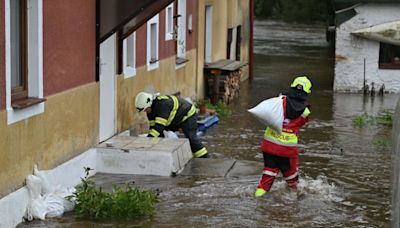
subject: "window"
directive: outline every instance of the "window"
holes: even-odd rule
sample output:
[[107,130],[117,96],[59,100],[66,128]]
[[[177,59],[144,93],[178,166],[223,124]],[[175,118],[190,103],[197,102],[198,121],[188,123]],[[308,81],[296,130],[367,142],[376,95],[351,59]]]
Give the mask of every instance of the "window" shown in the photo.
[[158,68],[159,64],[158,62],[159,54],[158,46],[159,36],[159,16],[157,15],[150,19],[147,23],[147,62],[148,70],[152,70]]
[[379,68],[382,69],[400,69],[400,46],[393,45],[384,43],[380,43],[379,60]]
[[43,85],[43,62],[42,11],[42,0],[5,0],[5,28],[6,72],[6,96],[7,118],[8,124],[16,122],[44,112]]
[[11,56],[11,90],[12,94],[11,98],[13,102],[14,101],[28,97],[27,76],[27,34],[27,0],[15,0],[10,2],[10,16]]
[[178,0],[177,5],[177,13],[179,13],[175,16],[177,29],[176,30],[176,67],[178,68],[183,67],[188,60],[186,58],[185,60],[186,54],[186,0]]
[[235,28],[230,28],[228,29],[227,40],[227,59],[234,60],[236,59],[236,55],[237,55],[236,51],[237,47],[237,29]]
[[227,39],[227,54],[226,58],[229,59],[230,59],[231,54],[232,38],[233,34],[233,30],[232,28],[228,28]]
[[236,47],[236,60],[239,61],[240,61],[241,53],[241,39],[242,41],[241,32],[241,26],[239,26],[241,25],[237,26],[237,32]]
[[173,12],[173,8],[174,6],[172,2],[166,9],[166,14],[165,23],[166,21],[165,28],[166,33],[165,35],[165,39],[168,40],[172,40],[174,35],[174,29]]
[[133,33],[123,40],[123,68],[124,78],[128,78],[136,75],[136,33]]

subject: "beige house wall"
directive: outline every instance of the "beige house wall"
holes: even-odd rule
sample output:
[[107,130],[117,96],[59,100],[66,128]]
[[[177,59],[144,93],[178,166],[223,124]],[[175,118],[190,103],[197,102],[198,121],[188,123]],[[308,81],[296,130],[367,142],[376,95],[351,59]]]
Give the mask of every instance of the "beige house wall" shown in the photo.
[[120,132],[131,128],[145,121],[146,117],[143,112],[140,116],[135,108],[134,101],[136,94],[142,91],[153,92],[159,92],[162,94],[174,94],[179,92],[182,97],[189,97],[195,100],[196,90],[196,59],[197,53],[195,49],[194,49],[186,53],[186,57],[189,61],[185,63],[185,66],[176,69],[176,61],[175,56],[163,60],[159,62],[159,68],[148,72],[147,66],[145,66],[138,68],[136,76],[125,79],[123,75],[119,75],[117,81],[117,131]]
[[[198,37],[197,41],[198,49],[198,63],[197,72],[198,76],[197,81],[198,88],[204,88],[204,74],[203,70],[204,66],[205,30],[205,10],[207,5],[212,5],[213,7],[212,54],[212,61],[214,62],[222,59],[226,59],[227,49],[227,38],[228,28],[236,27],[240,24],[242,29],[241,54],[241,61],[245,63],[249,63],[250,25],[250,13],[249,8],[250,0],[228,0],[224,1],[218,0],[199,0],[198,15]],[[248,79],[248,68],[246,65],[243,69],[243,78]],[[200,98],[204,97],[204,90],[199,89],[197,96]]]
[[7,111],[0,112],[0,148],[2,156],[0,160],[0,198],[13,191],[23,186],[27,175],[32,173],[34,164],[38,165],[39,169],[51,169],[59,165],[85,151],[97,143],[98,139],[99,120],[99,88],[98,83],[91,83],[48,97],[45,103],[45,112],[39,115],[15,123],[7,126]]

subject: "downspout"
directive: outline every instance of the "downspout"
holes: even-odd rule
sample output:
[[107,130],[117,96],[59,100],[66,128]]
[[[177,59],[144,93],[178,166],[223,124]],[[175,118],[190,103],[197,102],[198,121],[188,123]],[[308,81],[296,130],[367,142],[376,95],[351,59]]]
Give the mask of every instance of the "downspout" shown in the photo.
[[100,0],[96,0],[96,4],[95,8],[96,12],[96,43],[95,41],[96,48],[95,65],[95,81],[98,82],[100,77],[99,67],[100,61],[99,57],[100,49],[100,45],[99,41],[100,35]]
[[249,12],[250,20],[250,28],[249,47],[249,81],[252,81],[253,79],[253,56],[254,52],[253,47],[253,39],[254,27],[253,29],[254,23],[254,0],[249,0],[249,8],[250,14]]
[[200,1],[196,1],[196,6],[194,11],[196,14],[196,18],[197,18],[196,22],[191,21],[193,22],[191,23],[197,23],[196,28],[197,29],[195,37],[196,56],[195,65],[195,97],[196,101],[199,97],[198,96],[199,84],[198,80],[199,76],[199,70],[198,72],[199,66],[199,46],[198,39],[199,33],[198,31],[200,23],[199,21],[200,11]]

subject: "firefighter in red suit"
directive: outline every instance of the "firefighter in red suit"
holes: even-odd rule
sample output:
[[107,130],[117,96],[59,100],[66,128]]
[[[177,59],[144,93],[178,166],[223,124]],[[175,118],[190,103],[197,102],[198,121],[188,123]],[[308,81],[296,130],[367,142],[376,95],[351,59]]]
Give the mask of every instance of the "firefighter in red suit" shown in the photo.
[[261,145],[261,149],[263,153],[264,163],[263,173],[256,190],[255,195],[257,197],[263,196],[268,191],[269,191],[278,173],[282,172],[284,180],[285,180],[289,188],[296,189],[299,180],[298,175],[298,138],[297,136],[300,128],[308,121],[308,117],[310,114],[309,105],[307,105],[306,100],[311,91],[312,83],[306,76],[301,76],[296,78],[292,83],[288,94],[282,97],[284,116],[282,134],[268,127],[266,128]]

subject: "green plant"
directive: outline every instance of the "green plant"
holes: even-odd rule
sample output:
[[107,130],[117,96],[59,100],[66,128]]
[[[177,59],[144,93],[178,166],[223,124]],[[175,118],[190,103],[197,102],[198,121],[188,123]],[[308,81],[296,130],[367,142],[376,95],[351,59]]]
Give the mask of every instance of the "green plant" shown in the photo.
[[382,114],[377,117],[376,118],[378,124],[386,125],[388,126],[392,126],[393,122],[393,112],[389,110],[384,110],[382,113]]
[[105,192],[100,188],[96,188],[95,184],[92,180],[88,179],[90,168],[84,167],[86,175],[82,180],[82,184],[78,185],[75,192],[70,198],[75,198],[76,204],[74,211],[79,217],[87,217],[95,219],[112,218],[129,218],[153,215],[154,211],[153,205],[156,201],[157,196],[155,192],[147,191],[142,191],[126,183],[123,187],[113,186],[112,192]]
[[386,149],[390,147],[390,142],[389,140],[381,139],[374,139],[372,142],[372,143],[375,147],[380,148]]
[[365,113],[364,114],[353,117],[352,121],[353,125],[353,126],[361,128],[367,126],[365,125],[370,124],[374,122],[374,117],[369,115]]
[[207,108],[216,110],[216,111],[220,117],[227,117],[231,115],[232,114],[232,110],[231,109],[226,103],[221,100],[219,100],[216,104],[212,104],[209,100],[204,101],[206,102]]
[[393,112],[389,110],[384,110],[380,115],[375,117],[365,113],[364,114],[353,117],[352,122],[353,122],[353,126],[361,128],[371,124],[379,124],[392,127],[393,121]]

